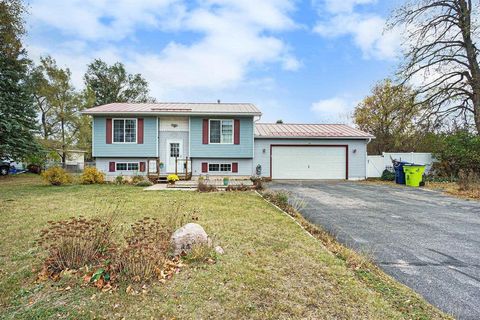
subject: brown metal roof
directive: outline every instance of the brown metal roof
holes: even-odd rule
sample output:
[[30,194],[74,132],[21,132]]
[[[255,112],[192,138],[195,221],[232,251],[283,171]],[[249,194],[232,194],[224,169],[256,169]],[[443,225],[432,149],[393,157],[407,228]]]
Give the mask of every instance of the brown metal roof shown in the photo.
[[261,114],[260,110],[255,105],[248,103],[111,103],[84,110],[83,113],[91,115],[110,114],[196,114],[200,115],[204,114],[227,115],[247,115],[260,116]]
[[255,137],[258,138],[358,138],[364,138],[362,139],[374,138],[374,136],[362,131],[343,124],[279,124],[257,123],[255,125]]

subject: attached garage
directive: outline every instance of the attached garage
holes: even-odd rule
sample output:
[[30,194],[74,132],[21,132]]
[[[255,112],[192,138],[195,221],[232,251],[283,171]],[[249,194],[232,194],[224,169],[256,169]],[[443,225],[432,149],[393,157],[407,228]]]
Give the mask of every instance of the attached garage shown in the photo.
[[254,173],[258,175],[278,180],[361,180],[366,178],[367,151],[366,147],[369,141],[374,137],[364,132],[345,125],[305,124],[267,124],[257,123],[255,127],[254,154]]
[[272,179],[320,180],[329,179],[348,179],[348,146],[326,145],[316,145],[271,145],[271,157]]

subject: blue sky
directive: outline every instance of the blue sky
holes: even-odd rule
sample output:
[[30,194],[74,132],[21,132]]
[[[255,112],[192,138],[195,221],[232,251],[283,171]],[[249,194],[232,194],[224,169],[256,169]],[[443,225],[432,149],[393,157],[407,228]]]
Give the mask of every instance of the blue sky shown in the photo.
[[384,31],[385,22],[393,9],[401,4],[401,0],[200,0],[196,1],[176,0],[89,0],[77,1],[31,0],[27,22],[29,30],[26,43],[30,55],[35,61],[42,55],[51,54],[61,66],[71,68],[74,84],[80,89],[83,85],[82,79],[87,64],[97,57],[110,63],[121,61],[126,65],[129,72],[142,74],[150,83],[151,95],[161,101],[179,101],[210,102],[220,99],[224,102],[253,102],[264,112],[263,121],[282,119],[286,122],[305,123],[349,122],[347,116],[358,102],[369,93],[371,88],[376,82],[393,75],[399,62],[400,32],[394,30]]

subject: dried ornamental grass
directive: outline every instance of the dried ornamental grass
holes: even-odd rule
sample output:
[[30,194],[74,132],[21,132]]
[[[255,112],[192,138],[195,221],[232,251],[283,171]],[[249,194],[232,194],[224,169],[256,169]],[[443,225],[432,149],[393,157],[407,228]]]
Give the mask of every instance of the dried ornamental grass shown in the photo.
[[116,259],[114,268],[119,274],[122,279],[135,281],[137,282],[149,280],[158,276],[166,260],[167,253],[169,249],[169,243],[171,234],[165,224],[157,219],[147,217],[135,223],[131,227],[131,235],[126,238],[127,245],[120,252]]
[[468,170],[460,170],[459,172],[458,181],[457,181],[459,188],[460,191],[467,191],[474,190],[480,183],[480,176],[475,171],[471,170],[467,171]]
[[54,222],[49,220],[49,227],[42,231],[38,244],[48,252],[48,256],[45,263],[46,268],[53,273],[68,269],[77,269],[87,265],[94,264],[104,257],[112,245],[112,220],[110,219],[103,221],[97,218],[91,219],[87,219],[83,217]]
[[197,187],[197,191],[200,192],[215,192],[219,190],[213,185],[208,184],[203,182],[204,181],[199,181]]
[[198,213],[196,209],[191,213],[184,212],[184,206],[174,201],[171,206],[173,208],[167,212],[165,216],[161,219],[146,217],[139,221],[131,225],[131,229],[130,233],[125,239],[127,244],[114,259],[114,269],[119,275],[122,280],[139,282],[148,281],[154,279],[165,279],[165,267],[169,261],[167,258],[170,252],[170,241],[172,233],[178,228],[184,225],[189,220],[198,221]]

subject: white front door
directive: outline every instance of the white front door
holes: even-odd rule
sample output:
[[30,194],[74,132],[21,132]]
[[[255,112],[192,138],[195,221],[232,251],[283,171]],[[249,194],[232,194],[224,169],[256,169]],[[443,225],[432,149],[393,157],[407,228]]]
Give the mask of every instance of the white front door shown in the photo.
[[[175,139],[177,140],[167,140],[167,144],[166,148],[167,154],[167,159],[166,167],[167,173],[184,173],[183,146],[183,140]],[[177,165],[177,170],[175,169]]]

